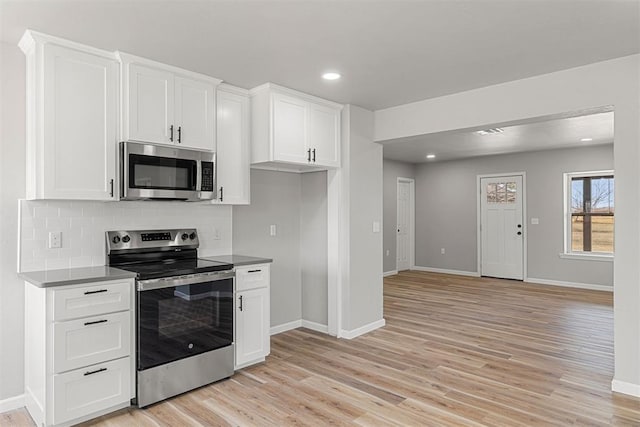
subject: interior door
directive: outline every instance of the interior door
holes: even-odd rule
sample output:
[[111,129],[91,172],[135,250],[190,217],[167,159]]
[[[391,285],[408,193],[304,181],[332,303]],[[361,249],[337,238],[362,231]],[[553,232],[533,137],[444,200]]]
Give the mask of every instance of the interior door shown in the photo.
[[396,248],[397,252],[397,270],[399,271],[406,270],[410,268],[410,196],[410,183],[408,182],[398,181],[397,186],[397,244]]
[[522,188],[523,182],[521,175],[483,178],[480,182],[481,212],[481,275],[502,278],[523,280],[523,272],[524,229]]

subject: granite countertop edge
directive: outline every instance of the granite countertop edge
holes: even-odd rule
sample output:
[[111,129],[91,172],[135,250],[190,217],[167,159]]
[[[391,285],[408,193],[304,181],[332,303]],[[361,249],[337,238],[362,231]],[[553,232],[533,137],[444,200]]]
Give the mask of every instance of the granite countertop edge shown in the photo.
[[36,287],[43,288],[96,282],[118,280],[136,278],[136,273],[107,266],[95,266],[93,267],[85,267],[62,269],[24,272],[18,273],[18,276]]
[[[36,271],[22,272],[17,273],[19,277],[33,285],[40,288],[45,288],[78,284],[106,281],[118,280],[136,278],[136,273],[108,266],[95,266],[93,267],[84,267]],[[232,255],[207,256],[202,258],[204,259],[234,264],[234,266],[242,266],[268,263],[272,263],[273,259],[232,254]]]
[[208,260],[216,261],[220,262],[231,263],[236,267],[259,264],[271,263],[274,261],[269,258],[256,257],[236,254],[229,255],[207,256],[201,258]]

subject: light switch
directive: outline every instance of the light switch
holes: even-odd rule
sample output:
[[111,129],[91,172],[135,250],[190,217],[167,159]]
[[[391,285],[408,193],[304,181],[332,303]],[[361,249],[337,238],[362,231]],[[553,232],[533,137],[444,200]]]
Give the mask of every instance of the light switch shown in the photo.
[[531,224],[534,225],[538,225],[539,223],[539,218],[531,218]]
[[277,232],[276,225],[270,225],[270,236],[276,236]]
[[375,233],[379,233],[380,231],[380,222],[378,221],[374,221],[373,224],[373,232]]

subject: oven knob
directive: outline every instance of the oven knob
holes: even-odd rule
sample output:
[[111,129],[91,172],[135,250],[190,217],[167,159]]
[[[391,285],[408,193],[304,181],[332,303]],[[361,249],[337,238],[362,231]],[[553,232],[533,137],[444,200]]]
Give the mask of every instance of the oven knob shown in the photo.
[[196,233],[194,232],[192,232],[189,236],[190,239],[193,240],[197,237]]
[[190,343],[188,346],[189,349],[193,349],[194,346],[193,343]]
[[112,240],[112,241],[114,244],[118,244],[120,241],[121,240],[119,236],[114,236]]
[[128,235],[126,235],[122,237],[122,242],[127,243],[131,240],[130,236]]
[[188,237],[189,237],[187,233],[183,233],[181,237],[183,241],[188,239]]

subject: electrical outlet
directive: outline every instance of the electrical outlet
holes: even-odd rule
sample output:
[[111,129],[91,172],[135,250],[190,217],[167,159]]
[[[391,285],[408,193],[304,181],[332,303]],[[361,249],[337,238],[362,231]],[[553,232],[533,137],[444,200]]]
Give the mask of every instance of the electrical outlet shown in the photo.
[[380,222],[378,221],[374,221],[372,225],[372,231],[375,233],[379,233],[380,231]]
[[221,235],[219,229],[215,228],[214,231],[214,237],[213,235],[214,240],[221,240]]
[[386,256],[389,256],[390,254],[390,250],[387,249],[386,252]]
[[277,235],[277,229],[276,225],[270,225],[270,236],[274,237],[275,236]]
[[443,256],[445,253],[445,248],[441,248],[441,251],[440,251]]
[[50,232],[49,235],[49,248],[60,248],[61,246],[62,232],[58,231],[56,232]]
[[534,225],[538,225],[539,223],[539,218],[531,218],[531,224]]

